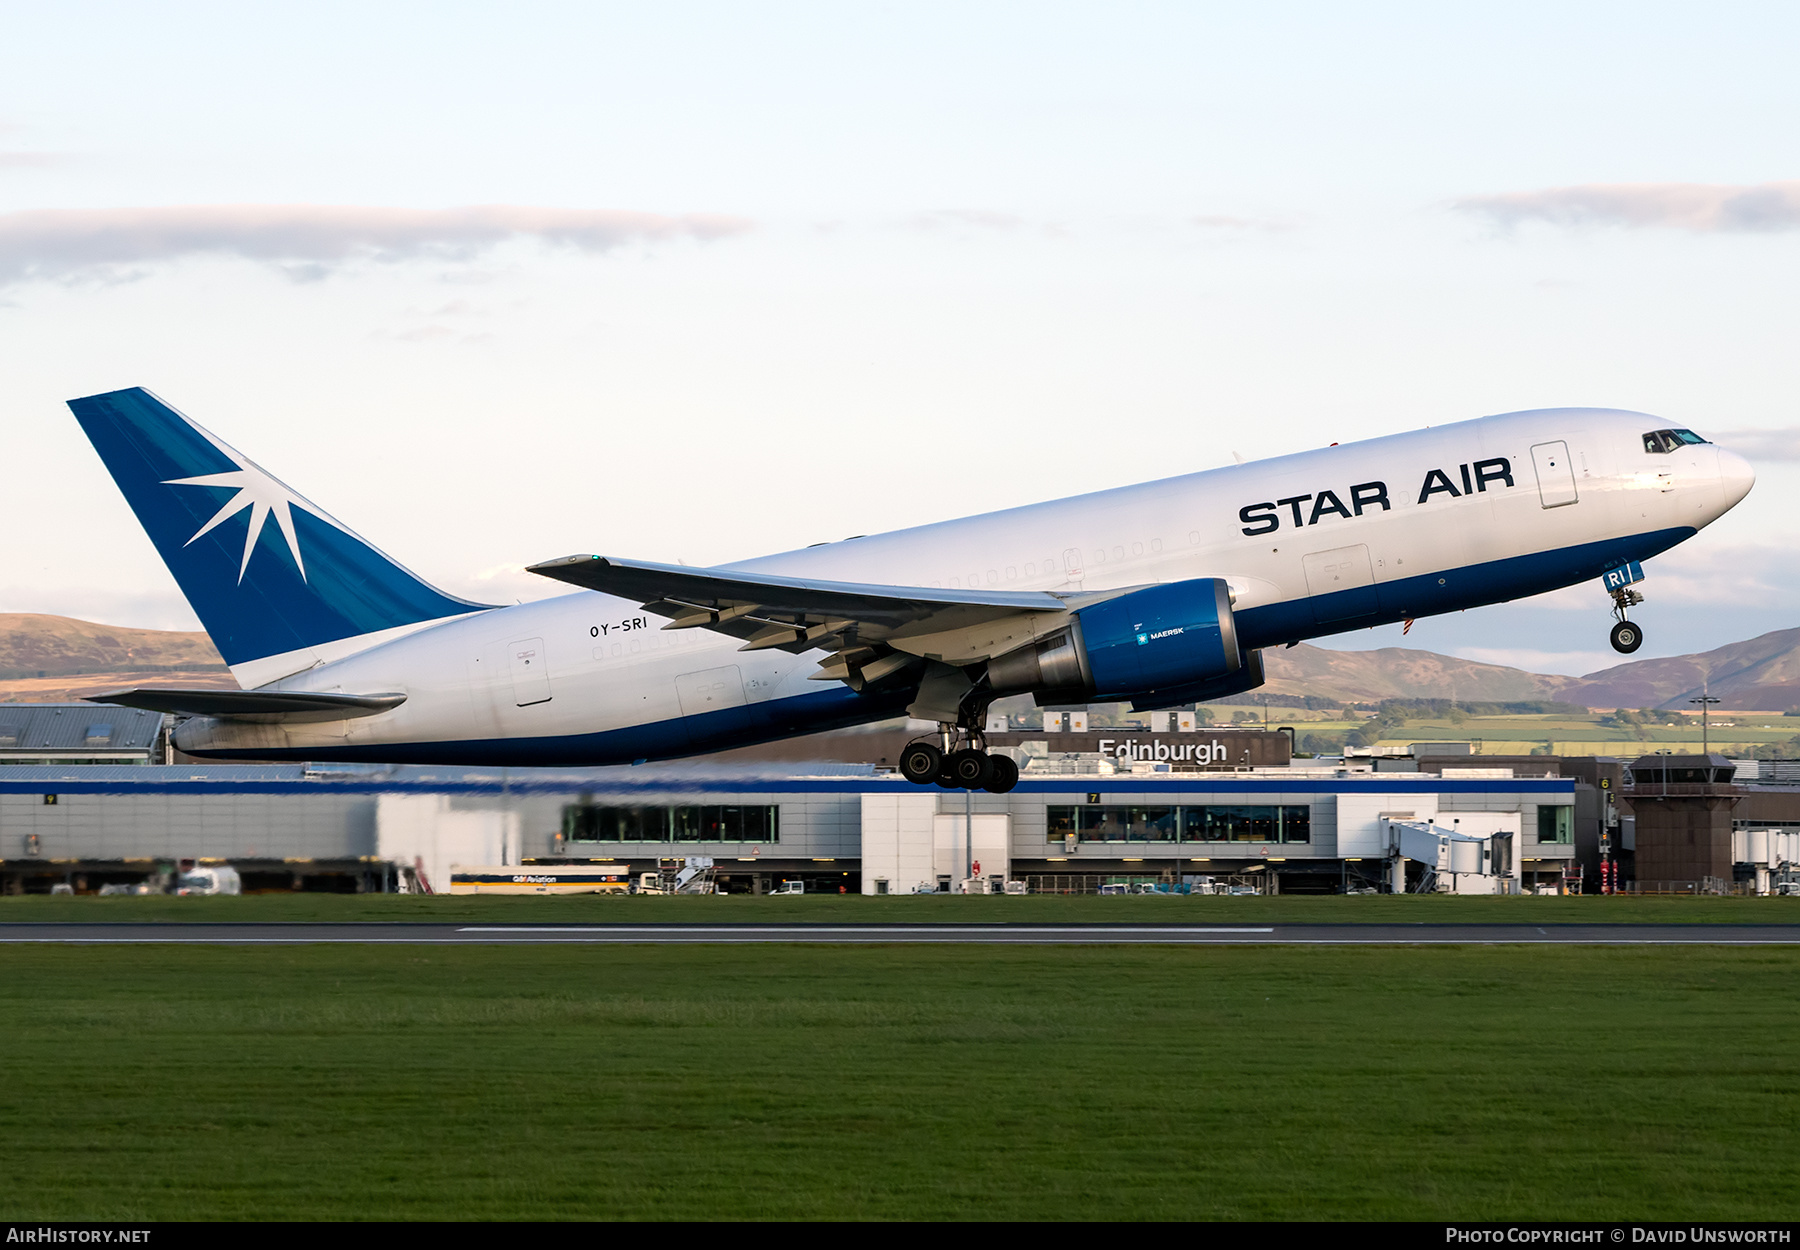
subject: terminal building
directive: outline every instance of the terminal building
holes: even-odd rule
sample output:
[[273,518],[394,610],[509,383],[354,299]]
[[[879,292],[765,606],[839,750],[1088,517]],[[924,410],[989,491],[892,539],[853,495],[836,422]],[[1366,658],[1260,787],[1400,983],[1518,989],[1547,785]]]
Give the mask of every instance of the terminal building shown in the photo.
[[1297,768],[1246,773],[1029,774],[1007,795],[921,788],[867,765],[819,765],[803,774],[742,764],[513,774],[408,767],[362,771],[294,766],[20,767],[0,776],[1,876],[11,893],[66,883],[78,891],[145,879],[181,861],[232,864],[248,888],[441,889],[454,866],[608,862],[647,870],[672,857],[710,856],[720,889],[759,893],[796,879],[810,889],[877,894],[1003,888],[1011,880],[1032,891],[1093,892],[1104,884],[1232,879],[1271,892],[1328,892],[1391,885],[1388,823],[1411,821],[1482,840],[1488,864],[1474,869],[1514,890],[1561,877],[1572,855],[1574,783],[1566,778],[1452,777]]
[[443,891],[455,868],[619,864],[641,874],[675,859],[712,860],[708,882],[722,892],[767,893],[799,883],[808,891],[884,894],[924,892],[1096,892],[1104,889],[1251,890],[1261,893],[1326,893],[1400,890],[1505,893],[1598,888],[1603,862],[1624,867],[1620,888],[1631,887],[1634,862],[1657,872],[1654,888],[1686,892],[1754,884],[1773,891],[1792,874],[1790,844],[1800,838],[1800,786],[1735,781],[1729,760],[1647,756],[1647,761],[1472,756],[1466,744],[1417,744],[1412,752],[1357,759],[1290,759],[1291,736],[1256,729],[990,735],[1024,765],[1020,784],[1006,795],[912,786],[887,766],[907,734],[845,734],[812,741],[811,751],[843,759],[726,759],[587,770],[496,770],[414,766],[19,763],[0,770],[0,890],[11,893],[167,884],[187,865],[231,865],[246,890]]

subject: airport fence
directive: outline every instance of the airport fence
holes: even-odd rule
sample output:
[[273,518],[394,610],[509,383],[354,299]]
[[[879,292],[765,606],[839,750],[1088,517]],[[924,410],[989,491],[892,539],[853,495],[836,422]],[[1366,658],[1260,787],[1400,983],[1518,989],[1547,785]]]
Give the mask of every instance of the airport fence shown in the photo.
[[1754,896],[1756,892],[1753,882],[1735,882],[1716,877],[1706,877],[1699,880],[1635,881],[1625,883],[1622,887],[1623,892],[1642,895],[1737,896]]
[[1028,874],[1023,878],[1029,894],[1093,895],[1119,893],[1146,894],[1201,894],[1262,893],[1268,884],[1254,876],[1216,875],[1199,879],[1178,879],[1170,874],[1140,874],[1101,873],[1097,874]]

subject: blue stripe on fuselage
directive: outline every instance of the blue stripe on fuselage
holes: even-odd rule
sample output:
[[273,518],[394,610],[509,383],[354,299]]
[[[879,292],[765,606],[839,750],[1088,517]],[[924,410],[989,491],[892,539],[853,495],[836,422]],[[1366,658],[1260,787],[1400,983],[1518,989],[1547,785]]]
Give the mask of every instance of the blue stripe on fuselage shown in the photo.
[[1248,608],[1234,615],[1241,646],[1253,650],[1363,628],[1521,599],[1600,577],[1607,571],[1629,561],[1650,559],[1698,533],[1694,527],[1680,527],[1473,565],[1324,595]]
[[190,754],[210,759],[303,760],[417,764],[517,766],[594,766],[679,758],[857,725],[902,714],[916,693],[909,688],[859,694],[840,684],[806,694],[599,733],[530,738],[465,740],[313,749],[197,751]]

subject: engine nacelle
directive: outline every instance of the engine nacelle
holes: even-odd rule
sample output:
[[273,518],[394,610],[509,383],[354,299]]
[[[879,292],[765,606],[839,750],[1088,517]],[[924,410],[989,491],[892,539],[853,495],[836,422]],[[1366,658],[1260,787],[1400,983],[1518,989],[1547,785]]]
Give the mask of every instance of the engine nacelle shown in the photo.
[[1232,614],[1228,584],[1223,579],[1198,579],[1141,590],[1077,610],[1069,627],[1020,650],[992,659],[988,667],[989,684],[995,692],[1032,691],[1040,693],[1039,702],[1145,697],[1174,688],[1188,688],[1233,677],[1243,665]]
[[1134,695],[1131,706],[1133,711],[1147,711],[1207,702],[1256,689],[1264,684],[1265,676],[1261,650],[1244,652],[1239,669],[1234,673],[1192,685],[1171,687]]

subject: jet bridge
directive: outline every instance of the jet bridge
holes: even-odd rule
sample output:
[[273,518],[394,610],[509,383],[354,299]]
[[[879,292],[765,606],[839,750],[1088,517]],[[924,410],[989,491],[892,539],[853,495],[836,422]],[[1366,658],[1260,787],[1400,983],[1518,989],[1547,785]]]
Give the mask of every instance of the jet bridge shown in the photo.
[[1395,893],[1407,892],[1405,865],[1408,860],[1424,865],[1425,872],[1410,892],[1424,893],[1493,894],[1513,892],[1514,831],[1502,831],[1484,835],[1464,832],[1430,821],[1383,818],[1381,822],[1390,862],[1391,882]]

